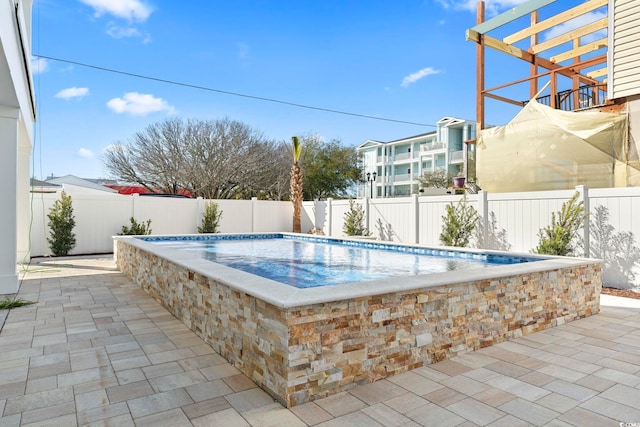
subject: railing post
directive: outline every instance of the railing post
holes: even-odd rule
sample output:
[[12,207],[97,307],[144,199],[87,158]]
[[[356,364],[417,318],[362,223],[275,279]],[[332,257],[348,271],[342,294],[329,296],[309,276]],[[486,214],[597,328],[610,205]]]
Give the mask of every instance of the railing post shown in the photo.
[[590,257],[590,233],[589,214],[590,210],[589,195],[588,187],[584,185],[579,185],[575,187],[577,192],[580,194],[578,198],[579,201],[583,202],[584,211],[586,215],[585,216],[583,228],[583,239],[584,257]]

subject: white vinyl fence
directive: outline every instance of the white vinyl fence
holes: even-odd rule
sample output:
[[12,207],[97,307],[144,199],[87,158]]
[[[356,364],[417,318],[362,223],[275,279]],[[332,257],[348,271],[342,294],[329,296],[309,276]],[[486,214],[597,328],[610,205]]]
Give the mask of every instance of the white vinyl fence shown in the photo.
[[[122,231],[122,226],[129,226],[131,216],[140,224],[151,218],[151,234],[195,234],[201,223],[205,205],[208,200],[198,199],[174,198],[111,194],[78,194],[68,193],[72,198],[73,213],[76,223],[74,231],[78,243],[69,255],[110,253],[114,250],[112,237]],[[214,200],[222,213],[219,228],[223,233],[258,232],[272,232],[291,231],[292,217],[291,203],[253,200]],[[49,255],[50,251],[46,239],[49,235],[48,220],[47,215],[55,201],[59,199],[59,193],[34,193],[32,201],[32,221],[30,233],[30,252],[32,257]]]
[[[579,186],[574,190],[513,193],[481,193],[466,196],[468,204],[474,207],[482,218],[480,230],[485,237],[486,249],[506,249],[517,252],[530,252],[538,245],[538,230],[550,224],[552,212],[556,212],[578,191],[589,214],[589,220],[583,231],[581,254],[613,260],[604,272],[605,284],[623,288],[640,287],[640,244],[634,240],[640,235],[640,187],[589,189]],[[70,254],[112,253],[112,236],[120,232],[123,225],[128,225],[132,215],[139,223],[151,219],[152,234],[196,234],[207,200],[106,194],[71,194],[76,224],[74,231],[78,244]],[[409,197],[364,199],[355,200],[364,207],[367,228],[379,239],[411,244],[438,245],[446,206],[459,201],[462,196],[414,196]],[[293,207],[290,202],[264,201],[255,200],[216,200],[222,213],[220,231],[225,233],[242,232],[291,232]],[[302,231],[306,233],[315,228],[321,229],[326,236],[343,236],[344,218],[349,209],[349,200],[329,200],[303,203]],[[49,234],[46,215],[59,194],[34,194],[32,203],[31,256],[42,256],[50,253],[46,239]]]

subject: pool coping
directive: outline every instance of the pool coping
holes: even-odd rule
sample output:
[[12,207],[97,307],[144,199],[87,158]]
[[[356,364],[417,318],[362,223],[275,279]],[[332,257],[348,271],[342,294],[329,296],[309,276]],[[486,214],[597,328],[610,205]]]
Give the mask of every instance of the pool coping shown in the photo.
[[[438,247],[414,244],[405,244],[409,246],[442,250],[462,251],[470,253],[520,256],[530,258],[539,258],[539,261],[499,265],[477,269],[464,270],[368,281],[320,287],[298,288],[229,267],[204,259],[194,259],[190,253],[165,247],[144,241],[134,236],[114,236],[114,259],[117,259],[117,241],[121,241],[168,260],[189,270],[212,278],[232,288],[265,301],[279,308],[290,308],[349,299],[421,289],[481,280],[493,279],[592,264],[601,260],[589,258],[567,257],[467,248]],[[359,242],[357,238],[338,238],[323,236],[322,239]],[[265,234],[275,234],[296,237],[310,237],[304,234],[278,232]],[[378,244],[405,245],[397,242],[374,241]],[[218,235],[248,235],[253,233],[221,233]],[[185,237],[202,235],[185,233]],[[172,237],[169,235],[154,235],[153,237]]]

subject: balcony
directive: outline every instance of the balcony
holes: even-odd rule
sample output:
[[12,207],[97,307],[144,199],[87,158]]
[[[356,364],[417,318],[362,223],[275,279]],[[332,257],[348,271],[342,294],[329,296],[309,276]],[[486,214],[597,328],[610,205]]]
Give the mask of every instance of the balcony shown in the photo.
[[418,175],[416,174],[396,174],[394,177],[394,183],[403,182],[410,182],[416,180]]
[[[566,90],[558,92],[555,96],[555,108],[565,111],[573,111],[598,106],[605,105],[607,98],[607,83],[600,83],[602,84],[586,85],[582,86],[574,90]],[[551,95],[547,95],[535,99],[540,103],[551,107]]]
[[464,161],[464,152],[465,151],[461,150],[459,151],[455,151],[450,153],[450,158],[449,163],[452,164],[463,163]]
[[427,152],[436,150],[440,150],[445,148],[445,144],[442,142],[435,142],[433,143],[429,143],[421,144],[420,147],[420,152]]
[[412,153],[410,152],[403,152],[405,153],[400,153],[395,155],[395,160],[398,161],[412,159]]

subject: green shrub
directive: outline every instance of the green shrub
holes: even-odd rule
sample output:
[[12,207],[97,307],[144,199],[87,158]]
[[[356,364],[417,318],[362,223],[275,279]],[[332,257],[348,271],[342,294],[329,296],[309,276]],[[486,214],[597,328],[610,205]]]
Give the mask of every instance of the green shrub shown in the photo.
[[75,224],[75,220],[73,215],[72,198],[62,191],[60,200],[56,200],[54,204],[47,215],[49,219],[50,236],[47,240],[50,246],[53,256],[65,256],[76,246],[76,239],[73,230]]
[[222,214],[218,204],[214,202],[207,202],[205,205],[205,210],[203,214],[201,226],[197,228],[198,233],[217,233]]
[[550,225],[540,230],[538,234],[539,238],[539,245],[534,249],[534,253],[564,256],[574,255],[575,248],[577,243],[579,230],[583,227],[584,221],[587,215],[584,208],[582,201],[578,203],[579,194],[577,191],[570,200],[562,204],[560,212],[552,212]]
[[349,210],[345,214],[344,218],[343,231],[347,236],[370,236],[371,234],[364,224],[364,210],[362,206],[356,203],[353,199],[349,199]]
[[152,231],[150,227],[151,221],[149,218],[146,222],[138,223],[133,216],[130,219],[130,227],[122,226],[122,232],[117,235],[150,235]]
[[478,222],[478,214],[474,207],[467,204],[466,195],[455,204],[451,203],[446,206],[446,215],[442,217],[443,221],[442,231],[439,237],[441,243],[446,246],[464,247],[468,245],[471,237],[473,234]]

